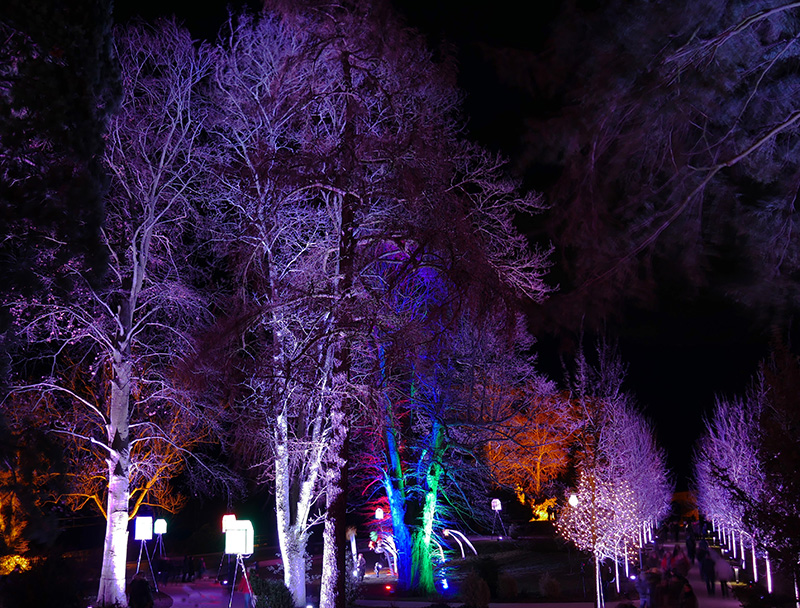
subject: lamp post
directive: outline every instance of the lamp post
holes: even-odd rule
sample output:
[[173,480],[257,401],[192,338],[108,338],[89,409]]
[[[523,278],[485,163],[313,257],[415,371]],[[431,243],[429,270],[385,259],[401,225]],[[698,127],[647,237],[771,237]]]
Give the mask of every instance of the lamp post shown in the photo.
[[[499,498],[493,498],[491,501],[491,507],[495,514],[493,525],[493,536],[495,531],[495,525],[499,520],[503,535],[507,535],[506,534],[500,513],[502,510],[502,504]],[[500,536],[497,540],[501,540],[504,537]]]

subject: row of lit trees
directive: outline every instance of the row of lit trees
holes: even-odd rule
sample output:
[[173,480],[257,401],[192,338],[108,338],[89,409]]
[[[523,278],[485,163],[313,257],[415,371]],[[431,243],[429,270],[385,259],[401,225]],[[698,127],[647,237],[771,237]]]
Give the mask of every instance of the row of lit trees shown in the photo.
[[[514,217],[540,210],[539,198],[524,195],[503,175],[502,160],[460,139],[459,98],[449,63],[436,64],[418,35],[400,26],[385,6],[365,10],[345,3],[294,9],[287,6],[232,21],[216,46],[198,44],[173,23],[120,29],[114,40],[121,70],[122,102],[109,127],[105,160],[110,180],[100,241],[109,262],[104,280],[92,280],[80,265],[65,265],[69,291],[53,286],[43,265],[40,280],[53,287],[34,300],[7,300],[28,347],[15,361],[21,384],[5,405],[64,438],[73,477],[72,504],[96,504],[107,518],[98,604],[124,605],[128,521],[141,505],[179,509],[168,482],[180,474],[200,486],[232,488],[237,482],[202,451],[212,441],[258,463],[273,486],[285,580],[299,605],[304,605],[306,545],[311,524],[325,523],[321,606],[343,606],[345,512],[354,442],[369,429],[409,428],[414,439],[399,452],[387,449],[387,464],[415,460],[415,489],[397,505],[420,500],[417,518],[403,521],[414,541],[403,547],[403,582],[428,589],[432,583],[430,551],[441,492],[456,485],[443,466],[449,453],[473,463],[468,441],[453,439],[453,422],[467,429],[487,378],[520,379],[500,366],[472,371],[493,357],[482,349],[504,349],[518,325],[512,306],[517,298],[539,300],[548,291],[542,280],[547,255],[532,248],[513,226]],[[406,394],[407,418],[387,417],[385,407]]]
[[713,522],[721,538],[731,549],[744,568],[751,568],[755,581],[759,578],[759,559],[763,557],[770,587],[771,564],[775,564],[790,578],[797,580],[800,557],[800,518],[793,498],[800,487],[800,475],[797,471],[800,455],[797,431],[800,420],[797,405],[797,396],[800,389],[800,361],[784,346],[778,345],[768,359],[763,362],[750,387],[743,396],[718,399],[713,413],[706,422],[706,430],[697,447],[694,458],[694,489],[700,511]]

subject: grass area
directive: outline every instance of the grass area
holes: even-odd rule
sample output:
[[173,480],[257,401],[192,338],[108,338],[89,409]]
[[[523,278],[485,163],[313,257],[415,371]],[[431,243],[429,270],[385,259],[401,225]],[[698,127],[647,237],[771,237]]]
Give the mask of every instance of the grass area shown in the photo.
[[[416,597],[407,599],[430,599],[432,603],[444,599],[459,598],[468,579],[476,574],[486,582],[491,594],[491,601],[540,602],[575,602],[592,601],[594,580],[593,562],[588,554],[579,552],[559,538],[550,522],[536,522],[526,527],[518,538],[489,538],[472,541],[479,555],[468,554],[465,558],[451,559],[447,562],[446,576],[450,587],[445,597],[423,598]],[[386,591],[379,585],[365,585],[362,597],[369,598],[385,597]]]
[[474,543],[479,554],[463,560],[453,560],[449,563],[455,580],[465,580],[471,571],[477,572],[488,584],[494,601],[583,601],[591,596],[593,581],[593,569],[587,555],[579,553],[563,544],[556,543],[552,536],[538,536],[533,538],[515,539]]

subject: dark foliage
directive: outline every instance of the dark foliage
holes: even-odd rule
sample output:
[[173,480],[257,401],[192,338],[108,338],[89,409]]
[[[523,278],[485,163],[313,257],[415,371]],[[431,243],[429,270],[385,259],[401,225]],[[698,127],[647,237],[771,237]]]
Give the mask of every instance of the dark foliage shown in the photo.
[[765,483],[762,499],[758,504],[750,505],[747,515],[758,529],[766,532],[771,555],[788,571],[797,571],[797,557],[800,553],[800,513],[795,500],[787,500],[786,497],[800,496],[800,409],[797,404],[800,393],[800,360],[783,345],[778,345],[769,361],[763,366],[762,371],[767,389],[766,402],[760,421],[761,436],[759,452],[762,458]]
[[[99,233],[103,220],[103,198],[108,184],[102,161],[107,120],[119,99],[119,80],[112,50],[110,3],[103,0],[83,0],[61,3],[9,0],[0,11],[0,35],[4,41],[0,53],[0,234],[4,235],[0,246],[0,296],[4,301],[13,298],[45,299],[49,293],[69,294],[75,269],[85,271],[92,280],[100,280],[104,272],[105,254],[99,246]],[[8,347],[13,322],[4,306],[0,307],[0,347]]]
[[85,600],[88,590],[83,586],[84,574],[79,572],[74,560],[54,556],[38,560],[29,571],[13,573],[3,578],[0,588],[0,608],[28,608],[36,606],[58,606],[62,608],[82,608],[86,605]]
[[493,56],[508,81],[522,87],[544,114],[529,123],[528,150],[521,164],[538,175],[546,175],[546,193],[552,209],[545,232],[557,245],[556,281],[563,287],[545,306],[539,321],[543,329],[559,322],[573,331],[582,324],[591,329],[626,312],[623,304],[652,307],[666,293],[690,300],[705,292],[726,298],[759,313],[761,323],[784,322],[798,307],[796,224],[800,218],[795,203],[800,174],[797,121],[798,51],[796,43],[799,25],[795,9],[775,2],[730,0],[629,3],[621,0],[601,3],[565,3],[562,17],[554,22],[548,48],[535,60],[498,51]]

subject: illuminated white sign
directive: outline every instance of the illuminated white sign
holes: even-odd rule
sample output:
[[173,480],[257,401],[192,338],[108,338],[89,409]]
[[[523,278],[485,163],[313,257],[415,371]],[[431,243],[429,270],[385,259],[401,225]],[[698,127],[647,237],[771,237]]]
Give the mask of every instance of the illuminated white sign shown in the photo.
[[493,511],[501,511],[502,507],[500,499],[494,498],[491,502],[491,507]]
[[384,510],[380,507],[376,509],[375,514],[375,518],[381,521],[384,517]]
[[135,518],[135,531],[134,538],[138,541],[147,541],[152,540],[153,534],[153,518],[149,516],[140,516]]
[[224,534],[232,524],[236,522],[236,516],[233,514],[225,514],[222,519],[222,531]]
[[167,523],[165,519],[156,519],[153,524],[153,533],[157,535],[161,535],[166,533],[167,529]]
[[254,532],[252,524],[250,520],[236,520],[230,523],[225,531],[225,553],[236,555],[252,555],[254,548]]

